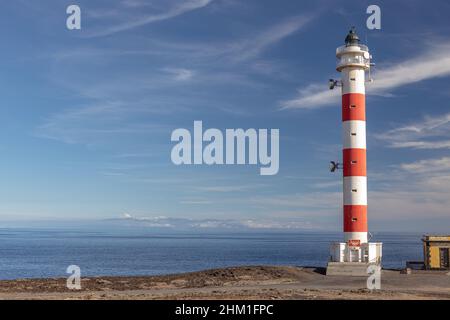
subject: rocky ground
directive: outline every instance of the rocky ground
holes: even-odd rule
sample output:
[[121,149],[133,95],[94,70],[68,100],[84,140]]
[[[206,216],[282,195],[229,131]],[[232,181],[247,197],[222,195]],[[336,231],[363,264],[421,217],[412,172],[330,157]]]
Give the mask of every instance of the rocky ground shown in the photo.
[[319,268],[253,266],[218,269],[198,272],[160,276],[120,277],[83,277],[81,283],[82,288],[78,291],[66,289],[66,279],[21,279],[10,281],[0,281],[0,299],[450,299],[450,276],[445,272],[414,272],[408,275],[394,270],[382,270],[382,289],[371,291],[366,289],[366,278],[331,276],[324,275],[324,270]]

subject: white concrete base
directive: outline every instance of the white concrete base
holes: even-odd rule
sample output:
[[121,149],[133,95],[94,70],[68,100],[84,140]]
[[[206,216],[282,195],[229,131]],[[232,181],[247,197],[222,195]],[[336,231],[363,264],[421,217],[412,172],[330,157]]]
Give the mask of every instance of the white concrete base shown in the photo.
[[353,263],[368,263],[372,264],[381,265],[382,253],[382,243],[363,243],[355,246],[348,243],[336,242],[332,244],[330,250],[330,262],[337,262],[344,263],[342,262]]
[[[327,266],[326,273],[327,276],[344,276],[363,277],[367,277],[375,271],[374,268],[378,269],[377,272],[381,272],[381,267],[382,266],[370,263],[350,262],[329,262]],[[374,266],[369,269],[370,266]]]

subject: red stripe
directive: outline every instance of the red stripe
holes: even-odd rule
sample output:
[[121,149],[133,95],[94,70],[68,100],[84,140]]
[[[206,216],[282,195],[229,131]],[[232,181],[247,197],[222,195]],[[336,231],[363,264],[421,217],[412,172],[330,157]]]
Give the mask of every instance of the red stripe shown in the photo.
[[357,93],[350,93],[342,95],[342,121],[357,120],[366,121],[365,112],[365,95]]
[[366,167],[366,149],[357,149],[353,148],[351,149],[343,149],[343,173],[344,177],[351,176],[367,176]]
[[361,205],[344,205],[344,232],[368,232],[367,219],[367,206]]

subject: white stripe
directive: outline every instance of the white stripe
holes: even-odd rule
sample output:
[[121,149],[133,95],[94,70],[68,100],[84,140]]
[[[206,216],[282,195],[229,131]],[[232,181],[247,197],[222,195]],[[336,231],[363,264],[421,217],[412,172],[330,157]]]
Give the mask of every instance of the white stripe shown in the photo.
[[365,94],[365,71],[361,69],[345,68],[342,72],[342,94],[352,93],[356,93]]
[[368,241],[368,233],[366,232],[344,232],[344,238],[346,243],[349,240],[359,240],[361,244],[367,243]]
[[343,196],[344,205],[367,205],[367,177],[357,176],[350,176],[344,177],[343,186],[343,190],[344,198]]
[[362,149],[366,149],[366,122],[358,120],[352,120],[348,121],[343,121],[343,149],[357,148]]

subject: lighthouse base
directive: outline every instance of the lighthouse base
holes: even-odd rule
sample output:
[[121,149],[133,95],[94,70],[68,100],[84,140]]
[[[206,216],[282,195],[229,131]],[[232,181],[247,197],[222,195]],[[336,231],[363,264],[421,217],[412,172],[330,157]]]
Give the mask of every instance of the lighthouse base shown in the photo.
[[381,272],[381,266],[379,265],[369,263],[349,262],[329,262],[327,266],[326,273],[327,276],[343,276],[362,277],[366,277],[375,272]]
[[366,276],[376,270],[374,269],[381,270],[382,248],[382,243],[375,242],[371,243],[366,243],[355,246],[351,242],[345,243],[335,242],[337,243],[332,243],[330,250],[330,260],[327,266],[326,275]]

